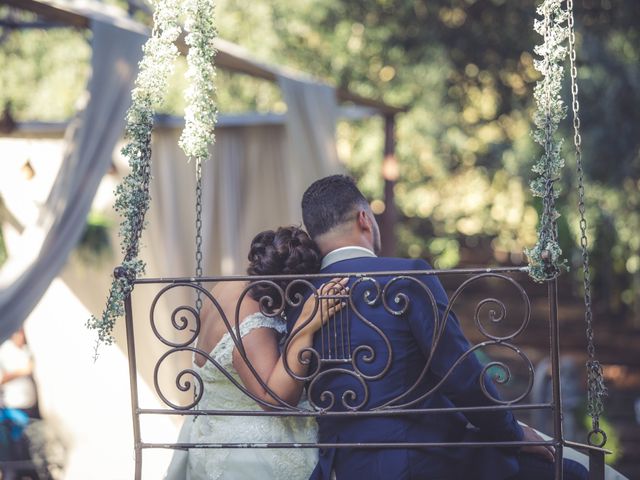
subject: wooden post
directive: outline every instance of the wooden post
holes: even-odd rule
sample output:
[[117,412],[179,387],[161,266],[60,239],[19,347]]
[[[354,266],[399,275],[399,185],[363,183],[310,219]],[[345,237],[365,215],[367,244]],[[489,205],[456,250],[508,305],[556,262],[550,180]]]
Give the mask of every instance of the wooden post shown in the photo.
[[396,255],[396,245],[395,228],[397,221],[397,212],[394,195],[394,188],[399,175],[399,168],[395,152],[395,114],[388,114],[384,115],[385,129],[384,156],[382,170],[384,182],[384,210],[379,216],[381,234],[382,248],[382,256],[392,256]]

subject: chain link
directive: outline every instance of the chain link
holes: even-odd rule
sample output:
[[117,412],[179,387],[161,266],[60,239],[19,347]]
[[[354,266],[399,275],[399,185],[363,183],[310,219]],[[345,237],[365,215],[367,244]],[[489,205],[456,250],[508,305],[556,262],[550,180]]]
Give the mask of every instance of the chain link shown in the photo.
[[569,50],[572,106],[575,155],[578,180],[578,208],[580,216],[579,224],[580,230],[580,242],[582,253],[585,314],[588,359],[586,364],[587,368],[588,402],[588,411],[592,419],[592,431],[588,438],[588,443],[593,444],[593,433],[600,433],[606,443],[606,437],[599,427],[599,418],[603,411],[603,398],[607,393],[601,364],[595,358],[595,342],[594,338],[591,287],[587,231],[587,227],[584,186],[584,173],[582,157],[582,147],[580,131],[580,124],[576,59],[574,9],[573,0],[567,0],[569,39]]
[[[196,243],[195,245],[196,273],[196,278],[202,277],[203,272],[202,263],[203,259],[202,246],[202,160],[198,158],[195,159],[196,169],[196,220],[195,227],[196,233],[195,238]],[[202,303],[201,292],[197,290],[196,309],[199,315],[200,314]]]

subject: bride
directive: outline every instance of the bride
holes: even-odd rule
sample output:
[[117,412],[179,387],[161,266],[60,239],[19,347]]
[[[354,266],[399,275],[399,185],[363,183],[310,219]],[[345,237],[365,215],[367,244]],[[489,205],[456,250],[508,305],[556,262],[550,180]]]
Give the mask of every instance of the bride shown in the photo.
[[[196,346],[215,360],[255,397],[267,404],[261,406],[229,381],[214,364],[201,354],[194,354],[194,367],[204,381],[203,394],[197,409],[208,410],[258,410],[281,404],[269,391],[291,406],[299,405],[304,383],[296,380],[286,371],[279,350],[280,340],[286,332],[286,322],[281,316],[268,316],[260,311],[259,299],[266,295],[277,301],[281,297],[275,288],[265,283],[258,284],[243,297],[239,306],[240,332],[247,358],[268,389],[257,380],[238,350],[218,310],[211,303],[203,308],[201,329]],[[309,477],[317,462],[317,449],[305,448],[291,449],[245,448],[198,448],[189,450],[186,478],[192,480],[304,479]],[[203,416],[196,416],[190,428],[188,443],[297,442],[314,444],[317,440],[317,425],[312,417],[242,416]],[[250,247],[248,275],[306,274],[319,272],[321,256],[316,245],[302,229],[294,227],[284,227],[274,231],[265,231],[255,237]],[[313,334],[343,305],[331,299],[322,313],[314,314],[315,300],[313,294],[305,304],[294,330],[301,329],[291,341],[287,353],[288,367],[299,377],[305,376],[307,367],[297,356],[312,343]],[[220,282],[211,291],[227,319],[235,319],[237,302],[248,286],[245,282]],[[347,279],[332,279],[323,289],[338,285],[341,289]]]

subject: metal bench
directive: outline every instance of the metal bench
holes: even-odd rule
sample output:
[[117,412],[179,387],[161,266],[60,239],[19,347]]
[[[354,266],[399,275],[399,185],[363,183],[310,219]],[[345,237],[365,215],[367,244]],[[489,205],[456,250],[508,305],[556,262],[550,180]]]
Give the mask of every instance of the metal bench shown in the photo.
[[[321,392],[325,402],[314,402],[312,393],[308,409],[278,401],[265,411],[211,411],[198,409],[204,380],[191,368],[182,368],[175,379],[175,386],[183,401],[173,401],[159,375],[164,361],[176,355],[191,357],[194,353],[209,354],[195,348],[195,341],[200,331],[200,320],[194,304],[172,304],[169,298],[176,289],[186,289],[206,301],[215,301],[208,291],[215,282],[244,281],[250,284],[271,283],[285,279],[305,285],[319,277],[329,279],[335,275],[310,275],[299,277],[254,277],[146,278],[136,280],[132,291],[125,301],[127,340],[129,359],[136,467],[136,479],[141,479],[142,455],[144,449],[240,448],[291,448],[356,447],[348,444],[222,443],[192,444],[141,441],[141,416],[172,415],[188,416],[201,415],[341,416],[354,418],[360,416],[428,415],[450,412],[511,410],[520,413],[545,409],[553,418],[552,440],[542,442],[523,442],[395,443],[358,444],[356,448],[480,448],[488,446],[515,446],[541,444],[555,446],[556,479],[562,479],[561,459],[564,446],[570,446],[589,454],[591,479],[604,479],[604,461],[605,449],[567,441],[563,438],[559,367],[558,279],[552,279],[541,285],[530,281],[525,268],[483,268],[469,269],[339,274],[351,277],[363,286],[367,301],[380,303],[388,312],[399,314],[410,300],[400,294],[386,299],[386,289],[377,278],[386,277],[388,284],[401,280],[419,281],[416,275],[437,275],[447,289],[449,304],[439,321],[441,327],[448,311],[454,310],[466,335],[475,342],[463,356],[490,350],[492,360],[484,367],[504,395],[490,406],[437,409],[420,409],[392,401],[383,406],[364,409],[365,402],[354,392],[340,396],[333,392]],[[368,322],[365,318],[354,310],[351,296],[355,294],[353,289],[343,297],[348,304],[340,318],[326,325],[318,334],[322,336],[322,350],[312,352],[319,368],[311,368],[306,387],[312,391],[319,376],[346,368],[359,383],[366,398],[372,376],[363,373],[354,362],[355,352],[387,355],[392,362],[391,344],[386,340],[388,352],[374,352],[368,345],[352,345],[349,335],[349,322]],[[548,330],[553,395],[550,403],[532,403],[528,401],[535,373],[529,356],[515,343],[528,328],[541,326]],[[135,333],[142,326],[153,331],[153,338],[162,352],[153,365],[153,385],[165,408],[145,408],[139,404]],[[152,290],[151,303],[146,306],[148,323],[143,325],[141,317],[133,318],[132,299],[141,288]],[[242,357],[247,361],[239,329],[239,318],[224,319]],[[533,310],[528,292],[536,289],[546,297],[546,308]],[[169,303],[171,314],[165,318],[159,318],[157,305],[160,301]],[[289,306],[297,303],[300,299],[280,289],[279,294]],[[378,330],[381,340],[386,339],[385,332]],[[341,411],[331,408],[341,401]],[[376,380],[386,373],[382,370],[375,375]],[[438,336],[434,335],[433,348],[437,347]],[[316,295],[320,306],[324,299]],[[241,383],[238,388],[248,394]]]

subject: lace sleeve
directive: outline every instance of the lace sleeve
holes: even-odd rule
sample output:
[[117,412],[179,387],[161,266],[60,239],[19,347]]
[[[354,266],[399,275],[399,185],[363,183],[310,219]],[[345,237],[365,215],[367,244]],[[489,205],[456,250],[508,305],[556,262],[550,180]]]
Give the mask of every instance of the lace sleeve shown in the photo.
[[280,334],[286,333],[286,323],[280,316],[272,317],[266,316],[260,312],[257,312],[248,316],[240,325],[240,333],[243,338],[245,336],[253,330],[257,328],[270,328],[275,330]]
[[[270,328],[282,335],[286,333],[286,322],[280,317],[269,317],[257,311],[243,320],[240,324],[240,336],[244,337],[256,328]],[[212,353],[212,356],[223,365],[230,365],[232,361],[232,354],[235,344],[227,331]],[[235,325],[232,325],[234,335],[236,334]]]

